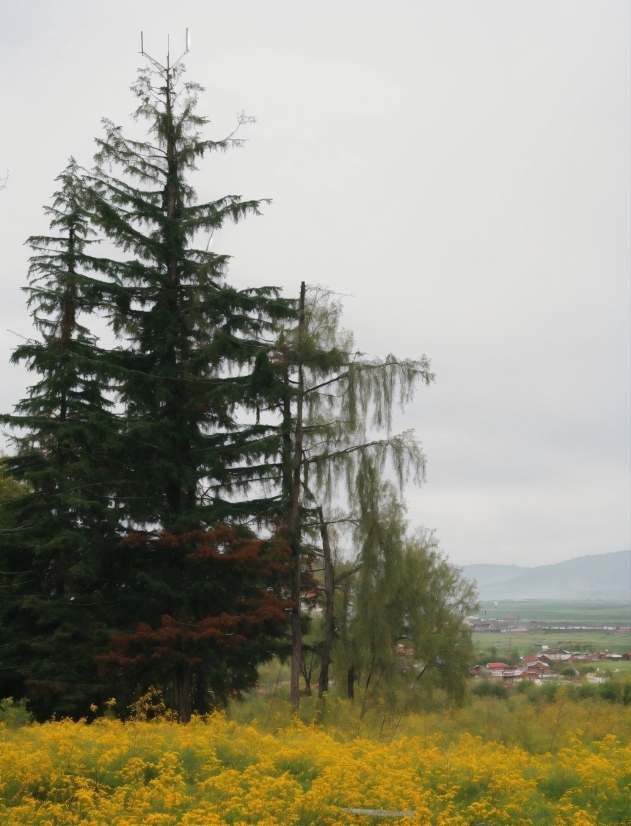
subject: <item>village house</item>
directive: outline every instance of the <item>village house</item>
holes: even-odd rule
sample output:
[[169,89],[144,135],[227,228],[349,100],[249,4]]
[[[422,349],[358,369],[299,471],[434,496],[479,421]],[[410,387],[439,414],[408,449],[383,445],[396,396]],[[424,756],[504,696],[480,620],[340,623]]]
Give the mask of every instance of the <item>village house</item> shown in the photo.
[[506,685],[511,685],[516,681],[522,677],[526,669],[522,666],[511,666],[505,663],[488,663],[486,667],[486,672],[484,675],[493,680],[502,680]]
[[547,649],[541,653],[541,659],[552,664],[571,660],[572,656],[572,653],[563,649]]
[[492,675],[501,675],[502,672],[510,667],[508,664],[500,662],[491,662],[486,665],[487,671]]
[[491,623],[484,621],[476,623],[473,627],[474,632],[494,632],[500,630],[491,624]]
[[526,680],[533,683],[537,685],[542,685],[542,680],[545,675],[540,670],[529,667],[523,673],[521,677],[522,680]]
[[602,657],[599,653],[594,653],[574,652],[571,659],[576,662],[587,662],[585,663],[601,661]]
[[541,661],[530,663],[527,666],[527,670],[532,673],[541,676],[546,675],[551,673],[551,669],[549,664]]
[[501,677],[505,684],[512,684],[523,677],[526,672],[525,672],[524,668],[517,666],[513,667],[509,667],[502,672]]

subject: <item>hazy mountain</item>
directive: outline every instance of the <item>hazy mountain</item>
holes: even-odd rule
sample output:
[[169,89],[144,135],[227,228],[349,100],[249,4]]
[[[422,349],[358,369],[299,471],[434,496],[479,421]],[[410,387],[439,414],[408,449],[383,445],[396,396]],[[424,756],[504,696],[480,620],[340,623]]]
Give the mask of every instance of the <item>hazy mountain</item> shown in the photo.
[[600,599],[605,600],[631,600],[631,550],[577,557],[555,564],[527,567],[511,565],[476,564],[463,566],[465,577],[476,580],[481,600],[553,599],[560,600]]

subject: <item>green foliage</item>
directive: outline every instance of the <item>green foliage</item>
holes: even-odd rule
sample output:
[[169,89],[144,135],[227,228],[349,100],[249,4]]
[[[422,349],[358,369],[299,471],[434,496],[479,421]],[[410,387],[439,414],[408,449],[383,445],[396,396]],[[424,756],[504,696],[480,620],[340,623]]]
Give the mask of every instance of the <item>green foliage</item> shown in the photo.
[[[252,515],[249,503],[235,503],[219,494],[246,490],[262,473],[260,463],[275,447],[265,442],[269,430],[244,418],[255,409],[266,380],[263,336],[271,333],[277,321],[292,314],[291,303],[279,298],[276,288],[236,290],[225,284],[228,257],[196,247],[200,233],[219,231],[224,224],[259,212],[263,201],[246,201],[231,195],[201,205],[188,178],[205,155],[240,144],[233,136],[218,141],[203,139],[200,130],[208,121],[195,113],[199,85],[180,82],[181,65],[173,69],[141,72],[134,90],[140,101],[135,117],[147,122],[151,141],[133,141],[109,121],[104,121],[105,137],[98,140],[97,171],[89,179],[88,197],[95,225],[128,259],[108,261],[110,321],[123,346],[117,354],[119,368],[118,395],[126,410],[123,457],[130,485],[119,485],[117,492],[128,520],[140,525],[156,523],[166,530]],[[168,576],[162,571],[156,578],[163,583]]]
[[[267,503],[243,495],[272,469],[268,459],[278,452],[278,433],[252,419],[270,380],[263,338],[272,334],[277,322],[293,315],[292,303],[282,300],[275,288],[236,290],[225,284],[228,257],[197,247],[201,235],[260,212],[261,202],[229,195],[201,205],[189,178],[205,156],[240,144],[234,135],[218,142],[201,136],[208,119],[195,114],[199,85],[181,82],[182,65],[140,73],[134,91],[140,102],[135,116],[148,124],[149,140],[132,140],[110,121],[104,121],[105,137],[98,140],[97,167],[87,182],[86,196],[94,223],[123,256],[106,262],[110,322],[122,345],[116,352],[115,390],[126,414],[118,458],[122,470],[113,492],[128,535],[121,545],[129,550],[124,612],[109,660],[115,662],[120,678],[146,685],[165,678],[164,667],[171,665],[174,702],[182,720],[252,683],[258,663],[268,658],[271,638],[282,633],[282,621],[254,622],[247,599],[264,600],[270,583],[245,567],[237,577],[224,566],[216,566],[213,575],[200,569],[198,550],[222,523],[262,518]],[[217,641],[197,624],[214,622],[223,614],[238,625],[250,614],[249,632],[234,633],[232,654],[227,635]],[[192,642],[194,626],[205,646]],[[247,647],[239,642],[244,635],[252,644]]]
[[98,658],[102,668],[119,675],[119,705],[125,706],[125,679],[133,678],[133,685],[145,685],[150,678],[157,685],[167,686],[174,672],[183,680],[188,679],[189,701],[198,713],[204,713],[253,686],[257,678],[256,664],[271,659],[276,647],[273,640],[282,634],[286,621],[287,604],[282,598],[282,586],[286,578],[286,545],[275,537],[267,541],[256,538],[248,529],[222,526],[213,530],[163,535],[143,547],[139,544],[145,537],[132,535],[127,542],[146,558],[168,552],[175,547],[185,552],[177,583],[172,581],[174,611],[169,615],[160,616],[148,609],[144,621],[132,631],[112,634],[110,651]]
[[276,380],[269,383],[266,411],[278,417],[279,465],[276,477],[276,518],[286,524],[285,531],[295,561],[292,582],[292,704],[299,706],[298,671],[300,664],[308,684],[311,676],[301,652],[301,622],[299,607],[304,587],[315,588],[310,572],[317,557],[322,557],[324,565],[325,620],[322,641],[311,648],[320,655],[319,696],[325,690],[332,637],[332,562],[327,511],[342,485],[351,511],[335,521],[353,521],[357,505],[359,468],[368,461],[381,473],[390,461],[400,485],[411,475],[418,483],[424,477],[425,457],[412,431],[392,435],[392,409],[397,400],[402,407],[411,400],[418,382],[430,383],[433,379],[427,358],[398,360],[390,354],[385,360],[369,360],[355,349],[352,335],[340,327],[341,305],[330,290],[317,286],[308,287],[302,282],[296,324],[279,324],[277,339],[269,354],[269,367]]
[[10,729],[15,729],[28,724],[32,719],[26,707],[26,699],[15,702],[12,698],[0,699],[0,724]]
[[29,492],[28,486],[23,483],[17,482],[6,470],[7,457],[0,457],[0,531],[8,531],[16,527],[15,508],[16,501]]
[[482,680],[475,683],[471,689],[471,693],[475,696],[480,697],[493,697],[501,699],[507,699],[509,695],[508,689],[501,683],[488,680]]
[[357,477],[365,492],[372,486],[373,497],[366,497],[366,506],[355,532],[355,538],[360,548],[360,562],[340,567],[336,575],[338,590],[336,611],[338,639],[334,651],[334,672],[338,682],[347,681],[349,697],[356,694],[364,709],[384,697],[393,697],[399,686],[406,685],[411,699],[417,688],[441,687],[455,702],[463,702],[466,668],[472,657],[470,634],[463,621],[476,605],[474,587],[462,577],[459,570],[445,560],[433,535],[425,531],[407,535],[403,507],[393,486],[379,482],[373,468],[367,468],[368,474]]
[[28,696],[32,712],[41,719],[55,713],[75,716],[86,713],[89,703],[100,691],[93,654],[107,643],[107,621],[102,610],[114,597],[118,556],[116,550],[118,520],[116,511],[110,508],[110,476],[109,453],[118,427],[108,395],[108,364],[84,321],[98,304],[99,282],[88,273],[101,270],[101,261],[88,253],[94,231],[83,203],[81,172],[73,159],[58,179],[61,185],[47,211],[52,234],[28,239],[34,255],[30,258],[28,301],[39,339],[28,340],[14,351],[13,362],[23,361],[39,378],[13,414],[0,417],[18,434],[13,437],[16,454],[3,460],[5,492],[10,494],[3,502],[4,537],[0,549],[0,581],[3,591],[0,619],[1,657],[0,692],[18,697]]
[[[596,698],[613,704],[626,705],[631,704],[631,677],[617,676],[602,683],[578,682],[565,682],[558,680],[549,680],[538,686],[530,681],[525,680],[520,682],[515,689],[518,695],[526,695],[532,704],[553,703],[559,701],[560,696],[574,702],[589,700]],[[489,681],[476,681],[471,688],[471,693],[476,696],[496,696],[505,699],[511,697],[511,692],[500,683]]]
[[297,341],[297,328],[284,330],[281,342],[291,345],[293,364],[300,364],[304,372],[304,447],[309,491],[319,504],[329,506],[339,492],[338,485],[341,481],[351,509],[355,508],[359,491],[357,481],[361,465],[369,457],[380,476],[390,461],[400,487],[409,477],[419,484],[425,477],[425,458],[412,430],[397,434],[391,433],[394,407],[404,408],[413,398],[419,382],[428,386],[434,379],[428,357],[401,359],[391,354],[384,359],[370,359],[356,349],[353,334],[341,327],[342,305],[331,291],[318,285],[307,289],[304,329],[301,340]]

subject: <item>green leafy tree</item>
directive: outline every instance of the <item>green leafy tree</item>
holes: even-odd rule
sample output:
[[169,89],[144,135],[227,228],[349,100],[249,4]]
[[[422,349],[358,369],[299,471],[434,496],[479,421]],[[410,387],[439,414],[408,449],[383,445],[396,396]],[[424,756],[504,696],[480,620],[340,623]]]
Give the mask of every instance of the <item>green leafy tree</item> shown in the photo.
[[423,530],[408,534],[404,507],[396,490],[390,483],[382,483],[369,465],[360,470],[360,483],[373,494],[367,497],[354,530],[354,539],[358,552],[356,558],[341,565],[337,577],[337,637],[334,658],[336,678],[345,686],[349,700],[360,694],[361,716],[380,698],[387,698],[394,708],[397,694],[402,692],[411,701],[416,688],[429,682],[444,689],[453,700],[462,701],[467,669],[473,654],[470,632],[463,620],[478,606],[475,588],[443,556],[433,535]]
[[41,718],[54,713],[76,716],[85,713],[100,690],[93,653],[107,642],[107,620],[103,609],[115,595],[117,512],[109,507],[108,447],[116,437],[117,424],[108,395],[108,367],[94,337],[80,319],[90,315],[99,299],[100,284],[91,272],[100,270],[100,260],[88,254],[93,232],[81,198],[82,182],[76,163],[72,159],[63,173],[51,207],[46,208],[53,234],[28,239],[34,255],[30,258],[28,301],[39,338],[26,341],[14,351],[13,362],[24,362],[39,378],[13,414],[1,417],[15,432],[16,455],[4,459],[3,469],[24,494],[3,503],[2,516],[5,526],[0,547],[0,574],[3,597],[0,618],[1,651],[0,694],[29,698],[33,711]]

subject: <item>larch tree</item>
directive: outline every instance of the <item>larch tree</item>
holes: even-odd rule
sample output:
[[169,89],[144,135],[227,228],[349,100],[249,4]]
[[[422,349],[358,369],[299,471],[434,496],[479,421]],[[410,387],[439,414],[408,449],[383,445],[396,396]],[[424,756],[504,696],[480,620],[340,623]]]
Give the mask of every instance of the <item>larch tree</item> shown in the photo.
[[428,359],[399,359],[391,355],[383,359],[369,359],[356,350],[352,335],[341,328],[341,304],[330,290],[320,287],[307,287],[302,283],[297,324],[283,326],[271,359],[280,378],[278,407],[282,437],[281,482],[294,568],[291,597],[293,605],[292,622],[290,699],[293,710],[298,708],[302,650],[301,602],[304,585],[312,588],[312,579],[305,580],[314,552],[314,539],[320,546],[316,553],[324,560],[325,632],[321,655],[319,694],[321,698],[328,684],[328,669],[333,636],[333,566],[326,511],[341,488],[348,506],[341,521],[352,521],[363,493],[358,474],[363,462],[369,461],[380,475],[389,462],[401,486],[410,476],[420,483],[425,473],[425,457],[412,431],[392,433],[393,410],[397,403],[402,407],[411,400],[419,382],[429,384],[433,379]]
[[[269,378],[265,339],[279,321],[293,316],[293,304],[280,298],[276,288],[234,290],[225,281],[228,257],[204,249],[204,239],[228,222],[259,214],[263,202],[230,195],[200,204],[189,178],[203,157],[241,144],[234,134],[219,141],[205,139],[200,132],[208,121],[194,112],[201,86],[181,81],[182,64],[163,67],[154,62],[140,73],[133,89],[140,102],[135,117],[148,125],[148,139],[134,141],[110,121],[104,120],[105,137],[98,139],[97,165],[85,188],[93,223],[121,255],[106,262],[110,322],[121,343],[110,355],[116,364],[115,389],[126,416],[119,451],[121,473],[114,494],[118,512],[125,527],[129,572],[118,625],[128,630],[114,639],[112,652],[100,661],[136,681],[143,661],[147,680],[159,665],[170,673],[174,702],[182,723],[188,721],[192,710],[206,710],[202,697],[220,699],[254,684],[257,664],[272,656],[272,640],[282,634],[286,619],[277,567],[282,556],[280,537],[257,543],[239,524],[259,517],[258,510],[267,503],[232,494],[245,491],[267,471],[278,444],[278,434],[255,420],[255,412]],[[210,634],[211,617],[232,616],[240,634]],[[212,533],[229,522],[237,533],[217,545]],[[248,565],[241,570],[248,587],[235,579],[246,542]],[[228,651],[231,639],[240,656]],[[251,562],[255,547],[261,564]]]
[[26,290],[38,338],[27,340],[14,351],[12,361],[22,362],[39,377],[12,415],[4,415],[1,420],[14,430],[15,455],[4,460],[3,469],[22,490],[22,495],[3,502],[3,519],[12,525],[2,531],[0,574],[3,592],[0,622],[2,668],[0,694],[29,698],[33,712],[42,719],[53,713],[76,716],[86,713],[101,690],[92,653],[106,647],[108,623],[106,607],[116,592],[118,518],[110,503],[109,449],[116,440],[118,422],[110,407],[108,361],[85,323],[99,302],[101,260],[89,254],[93,232],[83,203],[81,173],[73,159],[58,179],[60,186],[46,212],[50,218],[51,234],[28,239],[33,251]]

